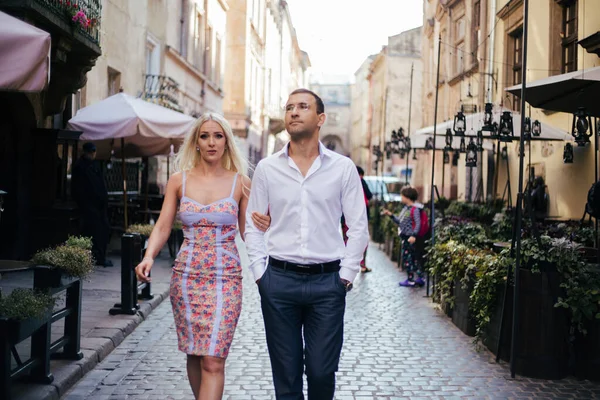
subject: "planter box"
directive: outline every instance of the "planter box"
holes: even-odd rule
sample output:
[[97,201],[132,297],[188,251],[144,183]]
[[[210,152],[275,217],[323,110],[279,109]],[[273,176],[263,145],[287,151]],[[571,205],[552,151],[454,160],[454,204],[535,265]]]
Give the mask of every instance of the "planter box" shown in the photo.
[[575,375],[579,378],[584,379],[588,379],[592,381],[600,381],[600,320],[593,320],[587,326],[587,335],[578,334],[575,339],[575,350],[576,360]]
[[463,288],[463,286],[459,280],[455,280],[453,290],[455,301],[454,307],[451,315],[452,321],[461,331],[471,337],[475,336],[476,330],[476,324],[474,318],[473,318],[469,309],[470,295],[473,289],[473,284],[472,280],[467,288]]
[[[498,295],[496,301],[493,313],[487,326],[484,332],[483,343],[494,355],[498,356],[498,341],[500,334],[500,327],[501,323],[503,299],[505,286],[500,284],[497,291]],[[510,360],[510,353],[512,329],[513,301],[513,285],[506,287],[507,293],[507,303],[504,312],[504,324],[502,328],[502,341],[500,345],[501,350],[500,359],[507,362]]]
[[543,272],[535,274],[526,269],[521,269],[520,300],[520,310],[518,322],[518,349],[516,363],[516,371],[521,375],[529,377],[545,379],[560,379],[566,377],[568,373],[569,349],[569,321],[567,309],[553,307],[562,293],[559,273],[548,267]]
[[29,337],[44,325],[47,323],[52,314],[49,312],[46,316],[39,318],[30,318],[22,320],[8,319],[0,319],[0,329],[5,330],[7,340],[10,345],[16,345]]
[[60,288],[69,285],[75,281],[77,281],[79,278],[66,275],[63,271],[55,267],[49,266],[44,266],[42,265],[34,267],[34,274],[36,283],[39,285],[38,288]]

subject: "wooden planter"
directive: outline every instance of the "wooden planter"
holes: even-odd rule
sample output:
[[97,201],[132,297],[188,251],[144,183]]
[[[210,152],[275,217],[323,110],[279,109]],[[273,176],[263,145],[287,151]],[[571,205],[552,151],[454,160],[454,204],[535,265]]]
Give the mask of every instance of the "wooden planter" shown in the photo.
[[574,345],[576,360],[575,375],[579,378],[584,379],[588,379],[592,381],[600,381],[600,320],[593,320],[587,326],[587,335],[579,334],[576,336]]
[[[500,327],[501,323],[503,298],[505,289],[505,285],[500,285],[497,290],[497,294],[494,310],[489,323],[485,329],[483,343],[494,355],[498,356],[498,341],[500,334]],[[510,360],[510,355],[513,306],[513,286],[509,285],[506,289],[508,298],[506,307],[504,310],[504,325],[502,328],[502,341],[500,345],[501,354],[500,359],[507,362]]]
[[455,300],[451,316],[453,323],[464,333],[471,337],[475,336],[476,330],[476,323],[469,308],[470,298],[474,283],[470,280],[468,287],[465,289],[458,278],[454,283],[453,291]]
[[30,318],[22,320],[8,319],[0,319],[0,329],[5,330],[7,342],[11,345],[15,345],[26,339],[48,322],[52,314],[51,310],[44,317],[38,318]]
[[35,272],[36,280],[41,283],[43,287],[48,288],[61,288],[70,284],[79,279],[79,278],[66,275],[63,271],[55,267],[49,266],[39,265],[35,267]]
[[517,373],[529,377],[545,379],[560,379],[566,377],[568,373],[569,347],[569,321],[567,309],[554,307],[559,297],[563,294],[560,285],[561,278],[558,272],[546,267],[541,273],[533,273],[526,269],[521,269],[520,300],[520,310],[518,324],[518,349],[516,363]]

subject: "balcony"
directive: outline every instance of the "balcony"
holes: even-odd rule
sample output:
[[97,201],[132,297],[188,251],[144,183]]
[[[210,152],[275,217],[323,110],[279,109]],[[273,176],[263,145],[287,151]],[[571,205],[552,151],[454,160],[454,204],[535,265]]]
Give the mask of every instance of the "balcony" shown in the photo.
[[178,96],[179,98],[179,85],[176,81],[169,77],[164,75],[151,75],[147,74],[145,77],[145,85],[141,97],[145,100],[162,106],[179,112],[183,112],[183,110],[179,103]]
[[86,74],[95,64],[97,58],[101,55],[100,40],[101,18],[101,0],[0,0],[0,10],[25,21],[49,33],[52,37],[51,70],[50,83],[45,96],[44,105],[44,116],[61,113],[64,109],[67,97],[84,86],[87,80]]
[[269,119],[268,125],[270,133],[275,134],[280,132],[285,129],[284,112],[283,108],[273,104],[268,104],[265,108],[266,115]]

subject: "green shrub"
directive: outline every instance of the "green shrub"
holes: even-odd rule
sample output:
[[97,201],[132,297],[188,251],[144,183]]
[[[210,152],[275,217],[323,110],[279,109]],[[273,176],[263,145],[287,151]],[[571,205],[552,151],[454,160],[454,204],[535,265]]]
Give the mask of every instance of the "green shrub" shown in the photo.
[[54,307],[56,299],[52,296],[46,293],[24,288],[16,288],[7,296],[0,297],[0,316],[10,319],[22,320],[30,318],[41,318]]

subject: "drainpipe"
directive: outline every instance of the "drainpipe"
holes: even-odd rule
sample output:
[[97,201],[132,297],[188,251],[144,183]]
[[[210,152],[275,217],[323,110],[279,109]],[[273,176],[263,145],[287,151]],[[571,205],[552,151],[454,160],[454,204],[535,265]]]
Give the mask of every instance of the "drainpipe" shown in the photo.
[[[493,101],[492,91],[493,77],[494,58],[495,42],[495,32],[491,32],[489,42],[489,50],[487,78],[487,102],[492,103]],[[496,7],[496,0],[491,0],[488,11],[489,15],[488,30],[493,29],[495,21]]]
[[181,0],[181,4],[180,25],[180,46],[179,50],[182,57],[184,53],[183,49],[184,45],[184,25],[185,21],[184,17],[185,3],[186,0]]

